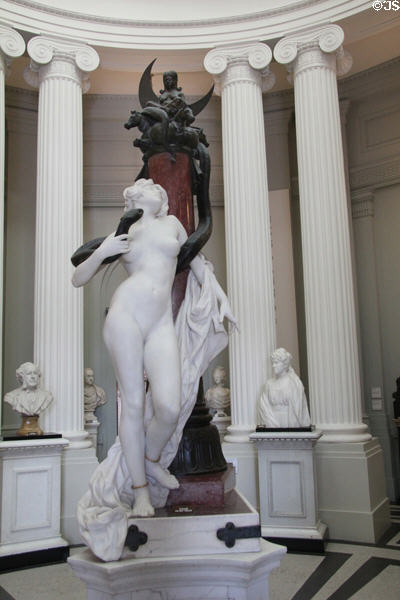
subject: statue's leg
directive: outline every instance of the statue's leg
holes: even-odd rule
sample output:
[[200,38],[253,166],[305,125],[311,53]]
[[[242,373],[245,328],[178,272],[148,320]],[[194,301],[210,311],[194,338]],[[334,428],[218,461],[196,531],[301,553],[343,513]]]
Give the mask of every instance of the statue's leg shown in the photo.
[[111,358],[121,394],[121,412],[119,434],[122,449],[133,484],[135,500],[132,510],[133,514],[139,516],[152,516],[154,512],[150,499],[144,464],[145,443],[144,430],[144,401],[145,397],[143,363],[143,339],[140,329],[132,316],[117,308],[111,307],[104,326],[104,340]]
[[161,467],[158,461],[164,447],[176,429],[179,415],[181,390],[180,361],[175,331],[171,321],[154,328],[145,343],[144,354],[144,364],[150,382],[154,415],[148,427],[146,437],[146,472],[151,475],[162,485],[171,489],[178,487],[178,483],[175,477]]

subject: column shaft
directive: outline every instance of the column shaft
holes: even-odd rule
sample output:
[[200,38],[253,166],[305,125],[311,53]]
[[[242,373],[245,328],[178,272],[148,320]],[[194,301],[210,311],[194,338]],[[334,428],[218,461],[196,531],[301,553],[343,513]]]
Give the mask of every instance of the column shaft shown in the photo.
[[32,59],[31,71],[25,75],[30,83],[34,83],[35,74],[39,85],[39,96],[37,178],[37,211],[36,220],[34,360],[42,369],[44,386],[54,394],[55,402],[42,418],[43,428],[52,431],[61,431],[71,442],[72,447],[83,448],[91,445],[84,430],[83,415],[83,291],[71,285],[72,266],[70,260],[71,255],[82,243],[82,218],[83,213],[82,194],[82,90],[85,71],[93,70],[98,64],[97,54],[89,47],[71,45],[44,38],[33,38],[28,45],[28,51]]
[[[2,370],[3,358],[2,360],[3,350],[2,346],[3,334],[3,281],[4,275],[3,271],[4,255],[4,208],[5,164],[5,78],[11,59],[21,56],[25,49],[25,43],[21,35],[12,29],[4,26],[0,25],[0,394],[2,389],[3,374]],[[0,404],[0,425],[1,423],[1,402]]]
[[279,62],[293,62],[294,79],[302,238],[310,399],[313,420],[325,433],[323,440],[338,441],[361,441],[371,439],[361,419],[361,395],[353,280],[352,272],[349,222],[336,74],[336,56],[332,52],[341,49],[343,34],[338,26],[331,26],[310,33],[286,38],[278,43],[274,54]]
[[72,267],[70,257],[74,250],[82,244],[82,114],[81,89],[78,83],[65,80],[49,79],[42,82],[40,88],[38,146],[38,171],[37,194],[35,306],[35,332],[34,351],[35,361],[42,367],[46,389],[51,389],[56,399],[54,410],[46,412],[42,421],[48,430],[62,430],[68,438],[69,432],[83,432],[83,341],[82,312],[83,290],[73,288],[71,284]]
[[210,52],[205,59],[206,70],[218,76],[221,87],[225,212],[228,293],[241,332],[232,336],[229,347],[232,419],[225,441],[236,442],[248,441],[248,435],[256,426],[256,406],[261,387],[266,379],[269,356],[276,344],[275,319],[266,160],[262,99],[262,76],[259,70],[266,68],[271,58],[269,48],[261,43],[250,47],[217,49]]

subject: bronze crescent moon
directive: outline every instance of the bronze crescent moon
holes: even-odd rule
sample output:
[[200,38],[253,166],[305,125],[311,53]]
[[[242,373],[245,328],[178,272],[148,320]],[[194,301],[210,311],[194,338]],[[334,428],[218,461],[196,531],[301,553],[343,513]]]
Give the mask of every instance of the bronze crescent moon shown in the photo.
[[[158,97],[153,90],[151,80],[151,73],[152,67],[157,58],[155,58],[146,68],[141,77],[139,85],[139,101],[142,109],[144,109],[148,101],[158,102]],[[197,101],[189,105],[192,111],[194,116],[200,113],[208,103],[213,94],[214,84],[207,93],[207,94]]]

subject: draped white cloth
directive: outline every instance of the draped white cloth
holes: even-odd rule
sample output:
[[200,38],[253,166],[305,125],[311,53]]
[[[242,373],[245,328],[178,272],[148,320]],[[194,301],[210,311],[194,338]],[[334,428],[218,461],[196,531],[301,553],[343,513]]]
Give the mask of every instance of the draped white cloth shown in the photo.
[[[216,290],[218,284],[213,273],[212,265],[203,258],[205,266],[203,282],[201,286],[190,270],[185,297],[178,314],[175,325],[181,360],[182,386],[180,415],[177,428],[162,452],[160,463],[165,469],[171,463],[176,453],[182,434],[183,428],[196,402],[199,380],[210,363],[227,345],[228,338],[224,325],[220,321]],[[89,483],[89,489],[78,503],[78,521],[81,534],[85,542],[98,557],[106,561],[118,560],[122,553],[125,542],[133,497],[132,483],[118,436],[106,458],[96,469]],[[165,505],[169,490],[161,486],[149,477],[151,501],[154,507],[161,507]],[[147,392],[145,412],[145,429],[150,421],[152,414],[151,394]]]

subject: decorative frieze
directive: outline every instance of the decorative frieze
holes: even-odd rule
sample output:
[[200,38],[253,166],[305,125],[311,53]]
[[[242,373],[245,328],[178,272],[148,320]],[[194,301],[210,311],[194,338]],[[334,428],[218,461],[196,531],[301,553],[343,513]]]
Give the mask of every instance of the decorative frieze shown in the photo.
[[378,164],[370,164],[362,167],[352,168],[350,170],[350,185],[352,190],[367,187],[382,187],[395,184],[400,182],[400,159],[395,158]]
[[373,190],[368,189],[352,193],[351,201],[352,207],[352,215],[353,219],[369,217],[374,217],[374,194]]

